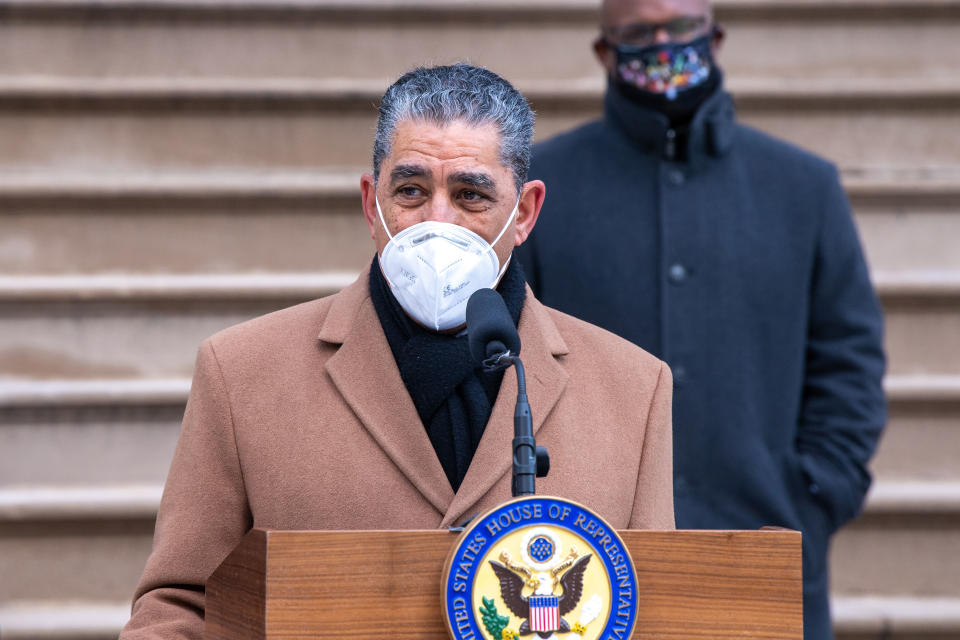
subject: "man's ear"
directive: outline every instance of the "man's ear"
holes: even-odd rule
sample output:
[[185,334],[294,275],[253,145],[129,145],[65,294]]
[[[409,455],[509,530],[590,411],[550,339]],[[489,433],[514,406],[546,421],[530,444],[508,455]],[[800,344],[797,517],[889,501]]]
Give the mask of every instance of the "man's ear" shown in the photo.
[[611,49],[605,38],[601,35],[594,40],[592,47],[595,55],[600,64],[608,73],[612,73],[616,65],[615,54]]
[[711,53],[715,59],[720,50],[725,39],[725,30],[723,26],[718,23],[714,25],[713,32],[713,36],[711,40]]
[[379,218],[376,207],[376,184],[372,174],[363,174],[361,178],[361,195],[363,214],[373,239],[376,240],[376,233],[379,226]]
[[545,184],[539,180],[532,180],[524,184],[519,201],[517,216],[515,222],[515,246],[519,246],[528,238],[534,227],[545,199]]

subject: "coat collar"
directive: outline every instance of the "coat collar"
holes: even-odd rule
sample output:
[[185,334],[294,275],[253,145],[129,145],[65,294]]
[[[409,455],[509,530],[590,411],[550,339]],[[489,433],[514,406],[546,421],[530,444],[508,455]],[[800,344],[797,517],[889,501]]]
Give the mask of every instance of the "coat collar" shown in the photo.
[[[513,436],[513,413],[517,389],[515,371],[509,370],[505,375],[489,421],[459,491],[454,495],[414,405],[404,385],[369,295],[369,271],[365,269],[356,281],[334,296],[319,333],[321,342],[342,345],[326,364],[326,369],[336,387],[371,436],[404,475],[443,516],[442,527],[454,524],[491,490],[511,469],[511,444]],[[560,397],[566,385],[568,375],[555,357],[568,354],[568,348],[546,308],[536,300],[529,287],[518,327],[522,345],[521,353],[527,373],[527,389],[536,433]]]
[[[697,169],[710,156],[718,157],[726,154],[732,145],[735,125],[735,110],[732,98],[723,88],[722,79],[720,84],[699,108],[690,124],[687,139],[687,158],[690,165]],[[663,114],[636,104],[613,87],[607,87],[604,104],[604,119],[607,124],[623,133],[635,144],[645,151],[666,159],[667,137],[670,122]]]

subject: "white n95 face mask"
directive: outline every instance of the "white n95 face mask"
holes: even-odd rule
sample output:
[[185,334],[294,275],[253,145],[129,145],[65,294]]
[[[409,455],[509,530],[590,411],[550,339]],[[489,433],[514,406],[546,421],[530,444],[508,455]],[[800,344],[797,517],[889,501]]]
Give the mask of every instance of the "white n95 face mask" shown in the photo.
[[494,288],[505,271],[510,259],[501,267],[493,247],[500,239],[517,213],[519,200],[494,242],[489,243],[476,233],[458,225],[436,221],[426,221],[411,226],[392,237],[385,223],[380,205],[376,202],[379,217],[389,239],[379,258],[381,269],[395,297],[405,312],[423,326],[439,331],[452,329],[464,324],[467,301],[474,292],[482,288]]

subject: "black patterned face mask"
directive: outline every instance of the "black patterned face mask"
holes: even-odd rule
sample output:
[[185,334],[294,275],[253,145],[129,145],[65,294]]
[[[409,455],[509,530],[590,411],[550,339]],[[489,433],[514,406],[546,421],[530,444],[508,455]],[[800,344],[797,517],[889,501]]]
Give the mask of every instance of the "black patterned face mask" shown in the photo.
[[617,60],[613,79],[620,85],[658,95],[669,101],[674,100],[684,92],[702,85],[710,78],[713,63],[711,51],[712,32],[683,43],[668,43],[640,46],[610,43],[615,52]]

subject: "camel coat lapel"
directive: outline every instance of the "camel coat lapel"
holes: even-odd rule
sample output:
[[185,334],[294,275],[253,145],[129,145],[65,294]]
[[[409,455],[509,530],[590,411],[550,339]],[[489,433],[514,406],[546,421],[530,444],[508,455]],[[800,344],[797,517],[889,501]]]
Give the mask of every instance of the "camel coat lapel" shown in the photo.
[[[454,494],[411,398],[405,387],[369,295],[368,282],[369,271],[365,271],[356,281],[337,296],[324,320],[319,336],[322,341],[341,345],[337,353],[326,362],[326,369],[334,384],[363,426],[404,475],[443,516],[442,526],[453,525],[501,481],[509,487],[513,430],[513,415],[517,391],[517,378],[513,368],[507,371],[484,433],[459,491]],[[568,375],[555,358],[568,352],[567,346],[546,310],[533,296],[528,288],[519,326],[522,347],[521,354],[526,368],[528,396],[533,416],[534,434],[540,428],[560,397],[567,383]]]
[[319,337],[322,341],[343,345],[327,362],[325,367],[335,386],[368,432],[403,474],[441,514],[445,514],[454,498],[453,492],[414,405],[404,385],[369,295],[368,282],[369,271],[365,271],[356,282],[347,287],[338,295],[324,321]]

